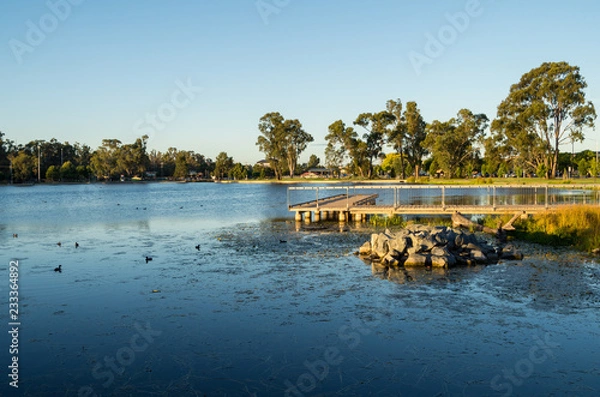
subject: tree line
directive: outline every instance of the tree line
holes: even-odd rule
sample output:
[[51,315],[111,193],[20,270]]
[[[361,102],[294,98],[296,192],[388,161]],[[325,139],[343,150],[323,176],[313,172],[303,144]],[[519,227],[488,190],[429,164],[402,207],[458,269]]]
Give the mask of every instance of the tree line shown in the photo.
[[[0,131],[0,183],[18,183],[38,181],[53,182],[117,181],[124,179],[195,180],[229,179],[233,180],[274,178],[275,174],[273,169],[259,165],[254,166],[237,162],[225,152],[220,152],[214,160],[194,151],[182,150],[172,147],[163,152],[147,148],[148,136],[143,136],[130,143],[124,143],[117,139],[104,139],[99,147],[93,151],[89,145],[77,143],[61,142],[55,139],[31,141],[25,144],[17,144]],[[311,162],[299,166],[302,171],[317,165],[319,161],[315,156],[311,156]]]
[[77,143],[73,144],[52,139],[48,141],[37,140],[24,144],[17,144],[0,131],[0,181],[16,183],[43,180],[47,182],[104,181],[117,181],[123,178],[132,179],[173,179],[177,180],[188,179],[227,178],[243,179],[251,176],[252,168],[235,162],[224,152],[220,153],[214,161],[198,153],[170,148],[164,152],[147,149],[148,136],[142,136],[132,143],[126,144],[116,139],[104,139],[101,146],[93,151],[88,145]]
[[[416,102],[407,102],[404,107],[400,99],[387,101],[384,109],[376,112],[360,113],[350,126],[340,119],[330,124],[326,138],[325,166],[339,175],[344,174],[370,178],[381,172],[404,178],[408,175],[418,178],[423,171],[451,178],[468,177],[474,173],[485,175],[533,175],[554,178],[564,169],[576,170],[583,175],[597,175],[599,170],[597,157],[585,152],[579,156],[560,156],[560,146],[566,143],[583,142],[585,128],[594,128],[596,113],[593,103],[585,99],[586,82],[577,66],[572,66],[565,62],[547,62],[523,75],[519,82],[511,86],[508,95],[498,107],[496,118],[490,122],[487,116],[463,108],[450,120],[425,122]],[[276,170],[276,177],[281,179],[285,166],[293,176],[293,166],[299,155],[314,138],[305,132],[298,120],[286,120],[278,113],[269,113],[260,120],[259,127],[261,134],[256,143]],[[394,149],[390,154],[383,153],[386,148]]]
[[277,112],[266,113],[258,122],[259,135],[256,144],[266,158],[262,165],[243,165],[222,151],[214,160],[198,153],[170,148],[165,152],[147,149],[147,135],[127,144],[115,139],[107,139],[94,151],[86,144],[38,140],[22,145],[8,139],[0,131],[0,181],[24,182],[33,180],[60,181],[117,180],[122,178],[213,179],[283,178],[285,174],[291,177],[315,167],[326,167],[333,176],[354,176],[367,179],[383,174],[404,179],[410,175],[416,179],[424,173],[452,178],[467,177],[474,175],[534,175],[553,178],[563,170],[576,171],[583,175],[597,175],[600,170],[597,153],[585,151],[576,155],[560,153],[560,145],[584,141],[584,128],[594,128],[596,115],[593,103],[585,98],[586,83],[578,67],[564,62],[547,62],[523,75],[519,81],[511,86],[508,95],[498,106],[496,118],[491,121],[487,116],[467,109],[460,109],[456,116],[448,120],[425,121],[416,102],[408,102],[404,105],[400,99],[390,99],[380,111],[360,113],[350,126],[342,120],[336,120],[327,129],[324,165],[314,153],[307,163],[299,165],[299,158],[314,139],[297,119],[287,119]]

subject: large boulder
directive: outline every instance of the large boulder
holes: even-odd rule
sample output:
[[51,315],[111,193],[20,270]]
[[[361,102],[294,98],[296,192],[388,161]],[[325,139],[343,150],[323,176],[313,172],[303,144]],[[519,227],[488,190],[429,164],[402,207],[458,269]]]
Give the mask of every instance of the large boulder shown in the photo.
[[522,260],[523,258],[523,254],[517,250],[517,248],[511,244],[509,244],[503,248],[500,254],[500,258],[502,259],[509,260]]
[[481,250],[477,249],[473,249],[471,250],[470,251],[470,258],[474,260],[476,264],[484,264],[488,263],[488,259],[487,257]]
[[398,266],[402,264],[406,267],[422,266],[433,267],[449,267],[459,264],[480,264],[497,263],[498,259],[522,259],[522,254],[513,246],[508,246],[503,249],[491,245],[484,240],[480,240],[476,235],[459,230],[443,227],[434,227],[422,225],[412,225],[393,234],[388,229],[383,233],[373,234],[370,241],[362,245],[359,251],[360,255],[369,256],[374,261],[389,266]]
[[380,259],[385,257],[388,253],[390,249],[389,243],[391,239],[390,235],[383,233],[378,234],[373,234],[371,240],[371,251],[372,255]]
[[390,249],[395,251],[401,255],[402,255],[406,252],[408,248],[412,247],[412,241],[408,235],[404,234],[396,235],[394,239],[389,241],[389,245]]
[[359,254],[362,255],[371,255],[372,249],[371,242],[367,241],[359,248]]
[[[436,247],[431,251],[432,259],[432,266],[437,267],[449,267],[454,266],[457,262],[456,257],[451,253],[447,247]],[[436,266],[435,262],[440,263],[445,264],[441,266]]]
[[431,255],[419,253],[409,253],[404,262],[404,266],[406,267],[410,267],[425,266],[431,263]]

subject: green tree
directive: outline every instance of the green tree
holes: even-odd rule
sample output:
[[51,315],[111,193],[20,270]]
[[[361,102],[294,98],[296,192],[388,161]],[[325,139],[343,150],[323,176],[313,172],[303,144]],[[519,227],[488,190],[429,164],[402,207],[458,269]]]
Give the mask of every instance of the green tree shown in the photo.
[[63,163],[63,164],[60,168],[60,176],[61,180],[66,181],[72,181],[77,180],[77,176],[78,178],[76,167],[69,161],[67,161]]
[[458,112],[457,117],[445,122],[435,121],[427,126],[427,136],[423,143],[424,146],[430,150],[437,164],[447,172],[450,178],[461,176],[467,169],[471,168],[475,157],[476,149],[475,145],[483,136],[484,132],[488,125],[488,118],[483,114],[474,114],[469,110],[463,109]]
[[29,181],[33,177],[36,166],[36,162],[34,157],[23,150],[20,150],[17,155],[12,158],[12,164],[13,176],[14,180],[22,182]]
[[341,169],[345,164],[349,155],[350,145],[349,141],[355,137],[356,135],[352,127],[346,128],[345,124],[339,119],[328,127],[329,132],[325,138],[328,142],[325,150],[326,162],[326,166],[338,173],[338,177]]
[[73,146],[73,156],[71,160],[77,167],[82,166],[86,168],[90,166],[91,156],[92,154],[90,146],[76,142]]
[[396,153],[391,153],[386,155],[381,164],[381,168],[383,172],[388,173],[393,177],[403,174],[402,173],[403,166],[400,154]]
[[148,136],[145,135],[137,139],[134,144],[122,146],[121,151],[122,160],[127,166],[122,167],[127,175],[132,176],[136,175],[142,177],[143,177],[149,164],[149,158],[147,152],[147,144]]
[[229,172],[230,179],[231,178],[235,180],[242,180],[247,179],[250,173],[250,172],[247,167],[240,163],[236,163],[231,169]]
[[6,135],[0,131],[0,180],[8,179],[10,176],[10,166],[11,168],[9,157],[8,157],[10,152],[9,143],[4,137]]
[[547,62],[523,75],[518,83],[512,86],[508,96],[498,107],[497,117],[491,125],[498,141],[504,145],[514,147],[520,155],[536,168],[543,164],[552,178],[556,175],[558,163],[559,147],[565,141],[582,141],[584,137],[583,131],[584,127],[593,127],[596,116],[594,105],[585,99],[585,89],[587,85],[577,66],[572,66],[565,62]]
[[77,179],[80,180],[87,180],[89,177],[91,173],[90,172],[90,167],[88,166],[83,165],[79,165],[76,167]]
[[52,165],[48,167],[48,168],[45,175],[45,179],[48,181],[53,181],[51,182],[58,181],[60,178],[60,169],[53,165]]
[[297,119],[291,120],[287,120],[278,112],[266,113],[260,120],[258,128],[262,135],[258,137],[256,144],[265,155],[275,173],[276,179],[281,180],[285,166],[289,170],[290,176],[294,175],[298,159],[300,155],[306,148],[308,143],[315,139],[303,129],[302,125]]
[[342,167],[344,159],[349,158],[351,172],[364,178],[369,177],[372,169],[369,159],[368,147],[367,143],[358,138],[358,135],[352,127],[347,127],[340,119],[329,126],[329,133],[325,138],[328,143],[325,151],[328,163],[328,167],[334,167],[334,161],[336,161],[338,167]]
[[353,146],[360,151],[360,155],[365,154],[369,165],[366,177],[370,179],[373,173],[373,165],[375,159],[384,157],[382,150],[385,143],[385,138],[388,133],[388,127],[394,123],[395,119],[394,115],[387,111],[383,111],[378,113],[361,113],[353,123],[362,127],[368,132],[363,135],[364,143],[358,142]]
[[182,180],[187,178],[189,171],[188,166],[187,157],[185,152],[182,151],[177,153],[175,161],[175,167],[173,177],[178,180]]
[[405,147],[407,136],[407,125],[404,116],[402,115],[403,105],[399,98],[398,100],[389,100],[386,104],[386,110],[389,116],[388,122],[389,128],[387,131],[388,143],[390,143],[399,155],[399,167],[395,166],[395,171],[400,171],[403,180],[406,177],[404,163]]
[[228,156],[227,152],[222,152],[217,155],[215,162],[215,167],[214,174],[217,179],[223,179],[224,176],[228,176],[234,165],[233,158]]
[[301,123],[296,119],[292,120],[285,120],[284,125],[285,135],[284,135],[286,151],[286,159],[290,177],[294,177],[300,154],[304,151],[309,143],[314,141],[314,138],[304,130]]
[[316,168],[320,166],[320,158],[318,157],[314,154],[312,154],[309,159],[307,165],[306,169]]
[[120,170],[117,164],[117,153],[121,146],[121,141],[116,139],[103,139],[102,144],[92,155],[90,161],[90,166],[92,171],[98,179],[112,179],[120,175]]
[[405,150],[407,159],[414,171],[415,178],[419,178],[423,158],[429,153],[423,145],[427,135],[426,127],[427,125],[422,116],[416,102],[407,102],[403,116],[405,136]]
[[258,128],[262,135],[259,136],[256,143],[259,147],[259,150],[265,154],[265,158],[269,163],[275,174],[276,180],[282,180],[283,166],[287,152],[285,145],[285,135],[284,118],[279,112],[273,112],[264,115],[260,120]]

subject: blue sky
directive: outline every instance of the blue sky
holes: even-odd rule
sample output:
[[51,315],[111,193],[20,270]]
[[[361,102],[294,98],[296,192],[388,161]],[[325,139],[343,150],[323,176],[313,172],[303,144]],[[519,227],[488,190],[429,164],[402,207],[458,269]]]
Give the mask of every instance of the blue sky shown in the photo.
[[[267,112],[279,111],[287,118],[298,118],[315,139],[302,158],[316,153],[322,160],[327,126],[340,118],[350,125],[360,112],[383,110],[388,99],[417,102],[427,121],[451,119],[462,107],[494,117],[498,105],[521,75],[547,61],[566,61],[579,67],[588,84],[587,97],[600,107],[600,54],[598,50],[600,3],[593,0],[556,1],[476,0],[435,0],[429,1],[365,0],[189,0],[157,1],[34,0],[2,2],[0,16],[0,88],[0,130],[19,143],[40,139],[87,143],[95,149],[105,137],[131,142],[144,133],[150,134],[149,149],[165,150],[170,147],[196,151],[214,159],[223,150],[236,160],[248,164],[263,158],[256,145],[258,119]],[[429,62],[415,68],[409,56],[417,53],[427,56],[428,37],[444,35],[443,50],[429,51]],[[595,148],[600,129],[588,132],[589,140],[575,148]],[[468,15],[453,28],[448,16]]]

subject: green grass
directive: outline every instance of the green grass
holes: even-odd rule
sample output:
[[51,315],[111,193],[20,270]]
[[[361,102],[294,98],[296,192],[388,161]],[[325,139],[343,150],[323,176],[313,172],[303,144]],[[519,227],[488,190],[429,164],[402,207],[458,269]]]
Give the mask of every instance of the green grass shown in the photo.
[[392,227],[390,226],[399,227],[403,227],[407,224],[402,217],[397,215],[390,216],[384,215],[372,215],[369,220],[370,224],[376,227]]
[[518,222],[516,237],[530,241],[543,244],[552,245],[571,246],[579,250],[590,252],[595,249],[600,247],[600,207],[587,205],[568,206],[567,207],[551,212],[537,214],[524,221]]

